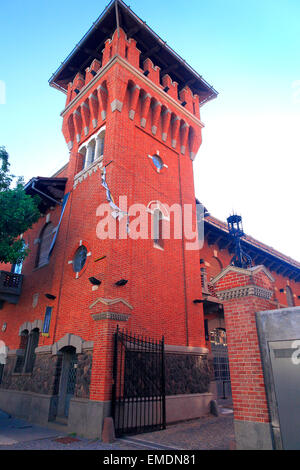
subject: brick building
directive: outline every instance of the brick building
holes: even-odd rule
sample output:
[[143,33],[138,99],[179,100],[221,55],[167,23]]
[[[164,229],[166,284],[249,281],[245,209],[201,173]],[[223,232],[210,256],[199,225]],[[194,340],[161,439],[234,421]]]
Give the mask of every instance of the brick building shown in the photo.
[[[210,332],[225,328],[222,316],[222,303],[214,291],[212,279],[231,262],[231,242],[224,224],[209,216],[205,218],[205,243],[201,250],[186,250],[187,235],[163,240],[163,225],[172,219],[166,207],[188,205],[192,212],[192,229],[196,230],[196,204],[193,180],[193,161],[201,144],[202,123],[200,117],[200,108],[218,93],[122,2],[111,2],[93,26],[50,79],[50,85],[66,94],[66,105],[61,114],[63,121],[62,130],[70,153],[68,163],[52,177],[33,177],[26,186],[27,194],[40,194],[42,216],[32,229],[22,235],[31,252],[21,266],[2,266],[0,290],[0,337],[9,349],[6,364],[1,371],[0,408],[42,424],[60,423],[65,429],[89,436],[101,436],[103,419],[111,414],[112,393],[116,382],[113,366],[123,375],[126,363],[114,362],[113,335],[118,327],[158,342],[164,336],[165,348],[166,422],[195,417],[207,412],[212,396],[210,358]],[[244,241],[251,250],[254,264],[263,264],[276,271],[276,302],[283,305],[299,304],[300,265],[247,236]],[[134,204],[145,206],[150,236],[145,239],[128,235],[129,208]],[[109,207],[107,217],[113,232],[106,239],[103,235],[103,204]],[[130,357],[130,344],[125,344],[126,357]]]
[[[231,264],[235,249],[233,240],[229,233],[227,223],[219,220],[206,212],[204,219],[204,242],[203,247],[200,251],[200,265],[203,300],[206,345],[209,350],[214,362],[216,391],[219,397],[230,396],[231,392],[225,321],[224,316],[224,298],[217,295],[216,286],[220,281],[220,275],[225,273],[225,269]],[[273,248],[262,243],[250,236],[245,234],[241,240],[242,249],[250,256],[252,267],[264,266],[271,276],[273,295],[271,299],[267,298],[268,308],[278,309],[300,305],[300,263],[277,251]]]

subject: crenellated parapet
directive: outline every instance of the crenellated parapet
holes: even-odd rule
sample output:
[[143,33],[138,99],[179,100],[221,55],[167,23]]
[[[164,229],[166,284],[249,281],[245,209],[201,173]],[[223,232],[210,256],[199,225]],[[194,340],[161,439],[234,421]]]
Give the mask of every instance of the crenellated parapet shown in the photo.
[[67,106],[81,91],[81,90],[93,80],[114,57],[118,56],[124,59],[143,74],[149,80],[161,88],[166,94],[174,99],[195,116],[200,118],[199,105],[200,101],[198,95],[192,93],[191,89],[187,86],[180,90],[178,88],[178,83],[172,79],[170,75],[166,73],[162,74],[161,68],[154,64],[150,58],[146,58],[141,64],[141,54],[134,39],[130,38],[128,39],[123,29],[119,28],[114,33],[111,39],[107,39],[104,49],[101,51],[102,55],[102,61],[94,59],[90,66],[85,69],[85,73],[77,73],[73,81],[68,85],[67,94]]
[[123,30],[115,31],[111,39],[106,40],[101,62],[97,59],[93,60],[90,66],[85,69],[85,75],[78,73],[68,87],[67,105],[63,113],[63,131],[69,150],[73,149],[74,145],[78,147],[99,128],[104,125],[109,116],[116,112],[127,113],[129,120],[142,129],[182,155],[187,155],[193,160],[200,146],[202,138],[201,134],[203,125],[200,120],[199,103],[199,96],[193,93],[187,85],[182,89],[178,91],[178,83],[172,80],[169,74],[161,75],[161,69],[148,58],[141,63],[140,53],[134,40],[128,39]]

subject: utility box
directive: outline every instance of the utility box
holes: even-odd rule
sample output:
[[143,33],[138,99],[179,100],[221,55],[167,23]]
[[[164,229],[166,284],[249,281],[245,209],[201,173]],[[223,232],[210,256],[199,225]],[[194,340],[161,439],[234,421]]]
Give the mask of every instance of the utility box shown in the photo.
[[256,315],[266,390],[271,419],[272,430],[273,430],[274,449],[295,450],[300,450],[300,307],[291,308],[260,312]]

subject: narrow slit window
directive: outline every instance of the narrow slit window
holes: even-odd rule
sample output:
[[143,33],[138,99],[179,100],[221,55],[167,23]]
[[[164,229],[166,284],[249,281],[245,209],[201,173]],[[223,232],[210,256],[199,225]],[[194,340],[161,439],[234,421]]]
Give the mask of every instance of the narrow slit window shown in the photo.
[[295,305],[293,295],[292,289],[288,286],[286,286],[286,295],[287,303],[288,307],[293,307]]
[[36,357],[35,350],[38,346],[39,340],[39,329],[33,329],[30,334],[29,337],[28,345],[26,353],[25,362],[25,372],[28,373],[32,372],[34,367],[35,359]]
[[154,244],[160,247],[161,248],[163,248],[164,243],[163,242],[163,217],[162,212],[158,209],[157,208],[154,212],[153,217],[153,232]]
[[54,226],[51,222],[47,224],[46,224],[43,229],[40,238],[36,263],[36,267],[40,267],[45,265],[48,264],[49,260],[49,253],[53,238],[54,234],[53,235]]
[[20,343],[19,347],[20,353],[17,357],[15,366],[14,371],[16,373],[22,373],[24,366],[25,362],[26,350],[27,352],[29,334],[27,330],[23,330],[21,334]]
[[43,329],[42,333],[44,334],[48,334],[49,333],[51,318],[53,307],[47,307],[46,310],[44,320]]

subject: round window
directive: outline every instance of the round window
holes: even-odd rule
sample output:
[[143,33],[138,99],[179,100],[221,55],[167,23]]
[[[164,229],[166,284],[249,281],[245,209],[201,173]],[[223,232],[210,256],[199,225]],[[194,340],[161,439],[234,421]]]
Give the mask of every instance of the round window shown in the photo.
[[83,245],[79,247],[76,252],[73,261],[73,268],[76,273],[81,271],[83,268],[86,262],[87,256],[87,248]]
[[154,164],[159,171],[162,169],[164,165],[162,159],[157,155],[153,155],[152,158],[152,160]]

